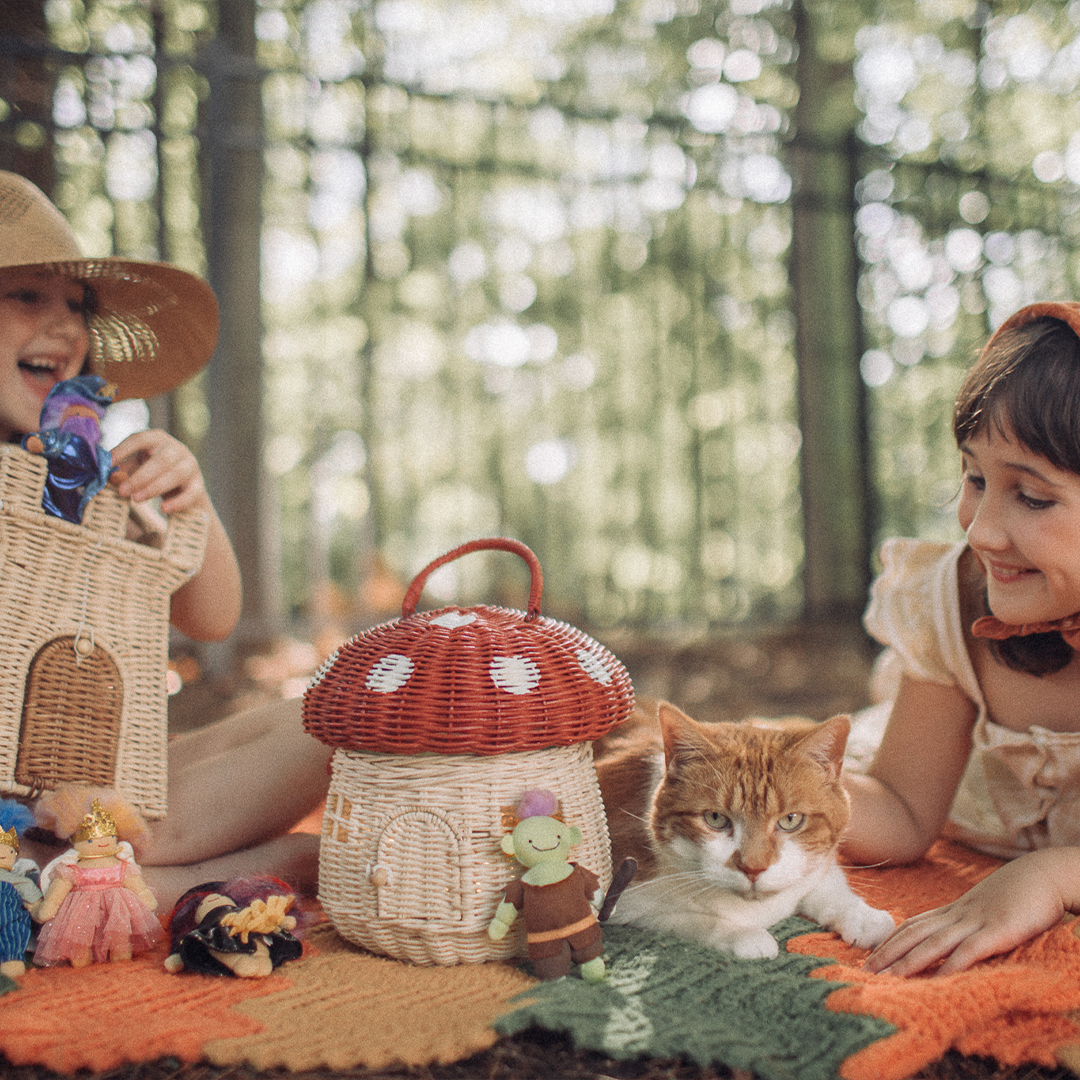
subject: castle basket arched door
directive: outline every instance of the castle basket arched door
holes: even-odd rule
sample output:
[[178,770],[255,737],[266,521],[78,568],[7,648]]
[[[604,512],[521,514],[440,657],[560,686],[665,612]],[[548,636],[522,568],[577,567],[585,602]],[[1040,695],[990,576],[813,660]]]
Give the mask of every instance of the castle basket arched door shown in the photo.
[[118,669],[109,654],[86,637],[61,636],[42,647],[31,664],[26,683],[14,781],[35,790],[52,789],[61,783],[78,781],[107,785],[114,783],[123,701],[123,687]]

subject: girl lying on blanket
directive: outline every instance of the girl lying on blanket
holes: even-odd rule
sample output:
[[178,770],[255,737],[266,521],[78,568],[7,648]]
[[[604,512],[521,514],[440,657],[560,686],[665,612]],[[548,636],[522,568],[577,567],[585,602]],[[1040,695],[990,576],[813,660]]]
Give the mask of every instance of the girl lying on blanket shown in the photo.
[[870,865],[918,860],[944,829],[984,851],[1015,858],[951,905],[911,918],[869,956],[869,970],[913,974],[944,958],[943,974],[1020,944],[1080,908],[1080,584],[1080,303],[1051,302],[1029,305],[1008,319],[992,337],[960,389],[952,421],[963,473],[957,516],[967,538],[954,546],[901,539],[887,542],[864,621],[900,674],[882,738],[867,772],[846,777],[854,811],[842,854],[849,861]]

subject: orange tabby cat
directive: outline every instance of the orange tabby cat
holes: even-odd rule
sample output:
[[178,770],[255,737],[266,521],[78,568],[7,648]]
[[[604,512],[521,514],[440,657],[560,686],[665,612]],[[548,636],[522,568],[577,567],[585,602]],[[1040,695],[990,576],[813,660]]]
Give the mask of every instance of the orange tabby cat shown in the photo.
[[656,720],[616,732],[608,745],[597,744],[597,768],[611,832],[614,865],[631,855],[640,863],[636,879],[620,899],[611,921],[679,934],[743,958],[766,958],[778,955],[778,944],[766,928],[797,913],[837,932],[852,945],[874,947],[895,928],[891,916],[868,905],[851,890],[835,855],[850,814],[848,798],[838,779],[849,728],[848,717],[839,716],[820,724],[807,720],[701,724],[667,703],[660,703]]

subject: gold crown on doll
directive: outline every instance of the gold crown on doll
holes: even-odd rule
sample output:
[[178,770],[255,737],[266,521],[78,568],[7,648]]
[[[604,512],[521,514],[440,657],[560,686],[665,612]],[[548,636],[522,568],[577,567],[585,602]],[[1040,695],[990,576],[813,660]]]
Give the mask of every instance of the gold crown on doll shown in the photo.
[[87,814],[71,837],[71,842],[75,843],[108,836],[117,837],[117,826],[113,816],[103,809],[99,800],[95,798],[92,803],[91,812]]
[[13,826],[5,832],[0,832],[0,845],[5,845],[11,848],[17,853],[19,852],[19,842],[15,827]]

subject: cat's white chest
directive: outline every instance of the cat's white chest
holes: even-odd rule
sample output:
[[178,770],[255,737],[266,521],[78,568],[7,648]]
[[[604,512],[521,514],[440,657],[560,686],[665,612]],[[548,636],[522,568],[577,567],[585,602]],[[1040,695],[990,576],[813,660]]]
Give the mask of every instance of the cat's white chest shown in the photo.
[[[840,934],[848,942],[868,948],[883,941],[894,928],[890,915],[872,908],[854,893],[832,857],[822,857],[802,866],[797,880],[770,889],[769,870],[760,876],[753,892],[744,879],[742,892],[710,882],[701,872],[670,870],[654,879],[631,887],[621,898],[611,921],[684,936],[743,958],[768,958],[778,956],[779,946],[767,929],[794,914],[801,914]],[[781,881],[792,871],[780,868],[774,877]]]

